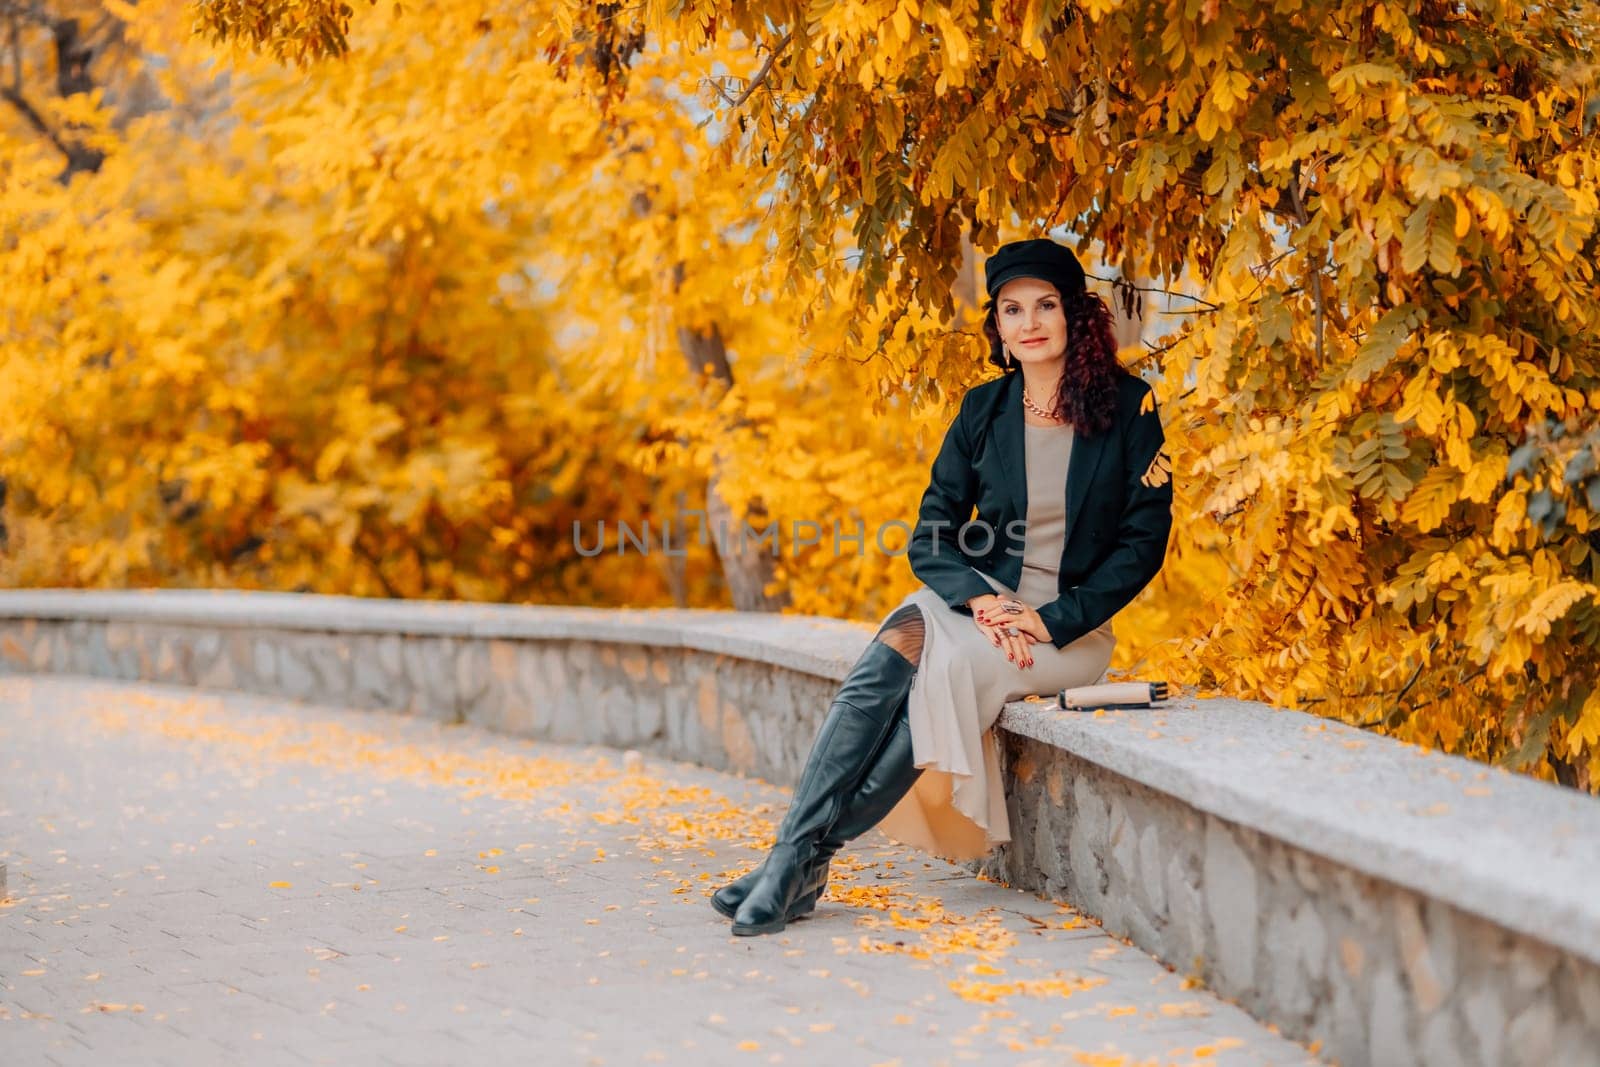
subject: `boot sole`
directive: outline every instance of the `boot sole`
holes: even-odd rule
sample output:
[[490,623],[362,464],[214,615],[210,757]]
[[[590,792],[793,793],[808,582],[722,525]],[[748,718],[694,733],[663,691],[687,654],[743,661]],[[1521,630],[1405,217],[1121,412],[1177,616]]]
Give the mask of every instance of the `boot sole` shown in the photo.
[[736,936],[750,936],[781,932],[787,925],[787,919],[781,919],[767,924],[752,926],[735,923],[731,926],[732,933]]
[[[785,917],[785,922],[794,921],[807,917],[815,910],[816,900],[814,894],[808,902],[803,901]],[[717,912],[730,920],[736,917],[737,907],[729,908],[713,896],[712,905]]]

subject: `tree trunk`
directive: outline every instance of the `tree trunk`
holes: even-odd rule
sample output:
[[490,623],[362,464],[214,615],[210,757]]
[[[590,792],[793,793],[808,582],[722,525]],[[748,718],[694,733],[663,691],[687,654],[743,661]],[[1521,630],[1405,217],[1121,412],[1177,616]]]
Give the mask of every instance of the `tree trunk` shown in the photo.
[[[89,64],[94,48],[81,37],[78,20],[69,18],[58,20],[53,27],[57,57],[57,92],[63,99],[78,93],[90,93],[94,88],[94,83],[89,71]],[[71,176],[79,172],[97,172],[104,161],[104,154],[63,135],[57,143],[67,155],[67,168],[61,180],[70,180]]]
[[981,312],[982,302],[977,281],[977,256],[971,237],[971,229],[963,229],[961,237],[961,248],[962,258],[952,290],[953,299],[958,312],[969,309],[975,314]]
[[[735,610],[777,612],[791,603],[787,591],[768,594],[765,587],[774,579],[775,557],[742,535],[748,522],[758,531],[765,529],[769,521],[764,504],[758,499],[752,501],[747,516],[737,516],[720,490],[720,461],[714,458],[706,493],[706,529],[719,558]],[[725,345],[719,329],[713,324],[708,332],[680,326],[677,331],[680,346],[691,374],[716,378],[726,391],[733,383]],[[681,284],[684,272],[681,263],[674,268],[674,286]]]
[[[765,589],[775,578],[776,550],[763,553],[755,542],[743,536],[748,521],[758,531],[766,530],[769,520],[764,503],[758,498],[751,501],[747,515],[737,516],[720,490],[720,458],[715,457],[707,483],[705,530],[719,559],[735,610],[777,613],[792,602],[785,589],[769,595]],[[696,379],[714,378],[721,386],[720,394],[734,386],[724,338],[714,321],[708,330],[681,325],[676,326],[677,339],[689,371]],[[641,218],[653,210],[653,198],[649,189],[639,189],[632,197],[631,208]],[[686,264],[681,261],[671,266],[672,292],[679,292],[686,278]],[[775,549],[782,547],[773,539]]]

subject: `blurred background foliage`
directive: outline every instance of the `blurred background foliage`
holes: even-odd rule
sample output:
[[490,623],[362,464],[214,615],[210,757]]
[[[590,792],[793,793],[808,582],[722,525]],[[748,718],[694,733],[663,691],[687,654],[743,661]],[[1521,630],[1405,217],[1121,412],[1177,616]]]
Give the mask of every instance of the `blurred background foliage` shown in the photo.
[[[1075,243],[1120,314],[1124,362],[1156,383],[1175,462],[1178,525],[1166,570],[1117,621],[1119,668],[1319,713],[1589,790],[1600,788],[1600,354],[1596,348],[1597,10],[1593,4],[1218,3],[931,0],[437,4],[424,9],[322,0],[0,0],[0,373],[1,581],[22,586],[222,586],[428,598],[789,611],[874,622],[916,584],[899,552],[955,401],[988,374],[977,329],[978,262],[1001,241],[1048,231]],[[748,526],[777,540],[720,545],[702,532]]]

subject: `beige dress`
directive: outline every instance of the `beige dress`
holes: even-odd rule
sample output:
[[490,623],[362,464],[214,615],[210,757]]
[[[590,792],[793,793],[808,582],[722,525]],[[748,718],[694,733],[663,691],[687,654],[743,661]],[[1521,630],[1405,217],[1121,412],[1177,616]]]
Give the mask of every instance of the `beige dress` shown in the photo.
[[[1011,836],[993,726],[1005,703],[1031,694],[1052,695],[1061,688],[1101,681],[1116,643],[1109,622],[1060,649],[1047,641],[1031,644],[1035,663],[1026,669],[1015,664],[978,629],[971,617],[952,610],[934,590],[922,585],[901,603],[919,606],[926,622],[922,658],[908,697],[915,764],[925,769],[913,788],[879,825],[890,837],[950,859],[976,859]],[[1073,437],[1071,426],[1024,426],[1028,508],[1021,575],[1015,591],[979,571],[997,593],[1014,596],[1035,608],[1055,599],[1065,523],[1065,487]]]

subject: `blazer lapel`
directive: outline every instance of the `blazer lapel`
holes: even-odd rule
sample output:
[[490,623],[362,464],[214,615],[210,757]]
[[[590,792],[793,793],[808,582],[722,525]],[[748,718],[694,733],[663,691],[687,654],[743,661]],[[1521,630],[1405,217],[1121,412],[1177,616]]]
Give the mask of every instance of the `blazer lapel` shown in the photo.
[[1003,473],[1016,518],[1026,519],[1028,502],[1025,450],[1023,431],[1022,385],[1023,381],[1021,371],[1015,371],[1003,395],[995,416],[994,437],[1003,465]]
[[1066,514],[1062,546],[1069,544],[1073,528],[1087,502],[1090,487],[1114,429],[1109,429],[1104,432],[1090,437],[1080,436],[1074,433],[1072,450],[1068,465],[1068,473],[1066,489]]

